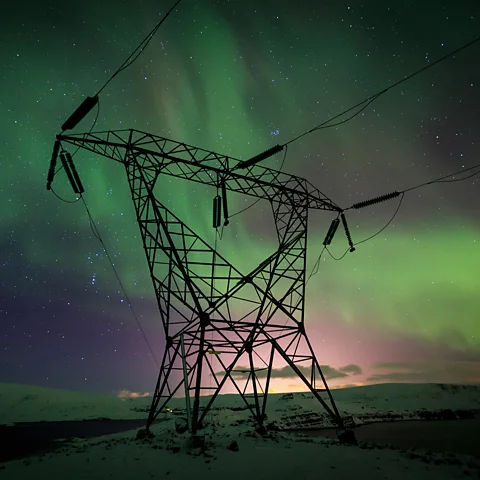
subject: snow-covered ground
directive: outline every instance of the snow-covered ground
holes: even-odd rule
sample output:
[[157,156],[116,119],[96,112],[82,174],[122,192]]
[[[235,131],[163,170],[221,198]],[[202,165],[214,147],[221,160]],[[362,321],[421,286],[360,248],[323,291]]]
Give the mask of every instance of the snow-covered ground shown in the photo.
[[[161,414],[162,422],[152,426],[155,437],[149,440],[136,440],[137,429],[117,434],[88,439],[77,439],[53,452],[0,464],[0,478],[5,479],[68,477],[74,480],[87,476],[89,480],[112,477],[120,479],[153,478],[191,479],[193,474],[203,479],[227,477],[231,480],[250,478],[341,479],[361,478],[378,479],[427,479],[480,478],[480,459],[448,453],[439,454],[417,451],[402,451],[366,444],[355,446],[339,445],[336,440],[290,432],[274,432],[270,438],[263,438],[254,433],[254,426],[239,397],[234,395],[221,395],[215,404],[215,408],[207,417],[207,426],[200,432],[206,442],[203,448],[192,445],[188,433],[178,434],[173,426],[184,407],[184,399],[173,399],[169,407],[175,411]],[[383,384],[332,391],[342,414],[353,416],[356,423],[389,419],[408,419],[425,417],[427,412],[440,416],[463,416],[468,412],[480,412],[480,386],[464,386],[425,384]],[[9,425],[16,422],[30,422],[108,418],[113,419],[144,419],[150,403],[150,398],[121,399],[116,397],[0,383],[0,424]],[[325,426],[329,423],[320,406],[308,393],[271,394],[268,409],[268,421],[282,428]]]
[[[399,384],[382,384],[331,390],[340,413],[345,416],[353,416],[355,423],[359,424],[376,421],[418,419],[425,418],[429,412],[437,412],[437,416],[442,417],[447,409],[453,412],[472,411],[480,413],[480,385],[416,384],[397,383]],[[105,418],[112,419],[145,419],[151,403],[151,397],[131,398],[120,398],[110,395],[52,389],[41,387],[11,384],[0,384],[0,424],[8,425],[19,422],[82,420]],[[309,391],[300,393],[270,394],[267,407],[268,419],[283,428],[290,428],[331,426],[329,418],[325,415],[322,407]],[[232,417],[232,410],[245,409],[245,415],[248,415],[244,402],[237,394],[218,395],[210,418],[223,417],[224,409],[228,412],[227,416]],[[185,400],[181,398],[173,398],[168,406],[172,409],[185,411]],[[202,397],[202,404],[206,404],[210,397]]]

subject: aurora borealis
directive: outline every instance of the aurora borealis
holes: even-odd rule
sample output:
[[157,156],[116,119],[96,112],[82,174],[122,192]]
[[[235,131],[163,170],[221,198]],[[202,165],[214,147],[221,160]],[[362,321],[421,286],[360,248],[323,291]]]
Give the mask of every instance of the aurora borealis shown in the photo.
[[[172,4],[164,1],[74,2],[30,2],[18,0],[2,18],[1,130],[3,147],[0,157],[1,381],[100,391],[152,391],[158,372],[100,244],[92,232],[82,203],[64,204],[44,188],[53,143],[62,123],[86,96],[94,94]],[[278,143],[282,144],[475,38],[480,30],[480,6],[473,2],[423,1],[409,6],[399,0],[358,2],[183,0],[135,63],[118,75],[100,96],[100,111],[94,131],[135,128],[244,160]],[[318,273],[307,283],[306,328],[321,365],[327,365],[331,386],[385,381],[480,382],[480,252],[479,175],[463,181],[435,184],[406,193],[397,217],[383,232],[337,262],[324,252]],[[289,146],[283,171],[304,177],[342,207],[397,190],[403,190],[479,163],[480,113],[479,42],[381,96],[354,119],[338,126],[311,133]],[[117,163],[79,150],[74,159],[86,190],[85,198],[157,357],[163,352],[160,321],[124,170]],[[270,206],[261,202],[231,220],[217,248],[243,270],[256,265],[277,246]],[[211,224],[212,189],[166,177],[162,182],[161,199],[200,235],[213,244],[215,236]],[[396,199],[347,214],[354,243],[376,234],[389,221],[398,205]],[[313,268],[332,217],[330,212],[312,211],[309,219],[308,274]],[[57,194],[70,201],[76,200],[65,177],[59,174],[54,183]],[[348,245],[340,230],[330,248],[332,255],[341,258]],[[299,389],[297,379],[278,376],[276,390]],[[232,195],[230,209],[233,214],[251,203],[251,198]],[[96,114],[91,113],[73,132],[88,132]],[[265,161],[265,166],[280,168],[281,154]]]

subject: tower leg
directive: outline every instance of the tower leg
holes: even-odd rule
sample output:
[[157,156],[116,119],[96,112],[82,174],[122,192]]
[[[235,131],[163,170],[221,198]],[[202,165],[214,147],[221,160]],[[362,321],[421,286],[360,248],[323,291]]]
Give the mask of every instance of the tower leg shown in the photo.
[[358,442],[356,438],[354,430],[350,429],[343,429],[341,430],[337,430],[337,437],[340,443],[343,444],[354,445],[358,445]]
[[181,358],[179,354],[180,342],[174,344],[168,339],[158,376],[155,390],[153,396],[146,427],[148,432],[152,423],[168,402],[175,394],[182,385],[183,380],[181,377],[178,381],[173,380],[172,372],[176,371],[183,372]]

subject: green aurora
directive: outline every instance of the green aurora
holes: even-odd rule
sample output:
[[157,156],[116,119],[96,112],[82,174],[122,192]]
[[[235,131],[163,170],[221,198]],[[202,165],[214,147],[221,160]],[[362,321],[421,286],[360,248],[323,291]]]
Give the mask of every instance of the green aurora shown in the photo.
[[[388,10],[382,2],[370,2],[367,8],[337,4],[317,8],[297,7],[295,2],[229,2],[223,3],[186,1],[165,24],[137,62],[119,75],[101,96],[99,116],[94,131],[135,128],[244,160],[278,143],[284,143],[474,37],[479,22],[478,7],[450,6],[440,9],[405,7],[399,1]],[[154,2],[143,2],[142,12],[122,2],[112,15],[104,16],[106,7],[85,4],[79,16],[78,6],[59,6],[54,15],[37,24],[33,9],[23,21],[25,27],[9,28],[8,58],[1,85],[10,94],[2,99],[2,130],[5,136],[2,158],[1,208],[3,275],[10,317],[19,301],[52,308],[68,299],[81,299],[81,312],[69,320],[106,316],[114,328],[132,321],[128,308],[108,314],[111,299],[120,297],[120,288],[97,239],[93,236],[82,203],[64,204],[44,189],[52,143],[60,125],[86,95],[93,95],[159,16]],[[375,331],[393,338],[400,334],[432,346],[424,358],[441,357],[446,348],[460,361],[465,354],[480,361],[479,293],[480,289],[480,225],[478,213],[478,176],[462,182],[432,185],[407,193],[397,216],[385,231],[336,262],[325,251],[318,272],[307,284],[307,324],[319,342],[318,329],[325,321],[327,340],[329,323],[336,323],[361,338]],[[348,123],[310,134],[289,146],[283,171],[305,177],[342,207],[395,190],[405,189],[478,163],[478,98],[477,45],[389,92]],[[134,306],[139,308],[145,328],[151,332],[159,328],[153,293],[123,166],[80,150],[74,158],[86,190],[85,197]],[[233,219],[218,242],[218,250],[245,273],[277,248],[271,207],[263,201]],[[213,189],[165,176],[156,190],[160,200],[212,246],[216,235],[211,225]],[[347,212],[354,243],[371,236],[389,221],[399,203],[397,199],[367,209]],[[312,271],[333,213],[318,211],[310,215],[308,273]],[[64,199],[75,200],[63,172],[54,181],[55,191]],[[228,197],[232,214],[251,204],[254,199],[233,194]],[[329,251],[339,258],[348,247],[340,229]],[[37,331],[36,321],[48,326],[49,317],[37,312],[21,331]],[[95,115],[91,113],[74,132],[89,131]],[[265,161],[265,167],[281,168],[281,154]],[[369,374],[369,351],[357,363]],[[378,344],[384,362],[390,361],[388,347]],[[40,383],[41,373],[20,378]]]

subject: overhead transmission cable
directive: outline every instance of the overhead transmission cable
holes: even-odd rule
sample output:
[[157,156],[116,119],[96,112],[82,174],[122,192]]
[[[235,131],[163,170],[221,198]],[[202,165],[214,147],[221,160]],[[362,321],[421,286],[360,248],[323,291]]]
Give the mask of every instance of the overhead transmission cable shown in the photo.
[[163,23],[168,17],[175,8],[177,7],[181,0],[177,0],[175,4],[171,8],[149,33],[116,71],[105,83],[99,90],[96,94],[97,97],[103,90],[118,74],[132,65],[141,54],[151,41],[158,30]]
[[66,130],[70,130],[76,127],[81,120],[88,114],[99,101],[99,95],[112,80],[121,72],[126,69],[136,61],[150,42],[155,34],[166,19],[176,7],[177,7],[181,0],[177,0],[175,4],[171,8],[162,18],[136,48],[127,58],[122,64],[109,78],[93,97],[86,97],[80,105],[62,125],[62,132]]
[[88,216],[91,229],[93,234],[100,242],[114,273],[119,284],[136,321],[138,327],[143,337],[158,368],[160,368],[159,362],[157,360],[152,348],[142,327],[138,317],[135,311],[131,302],[121,279],[105,244],[97,227],[94,221],[89,208],[83,196],[80,196],[83,203]]
[[[407,81],[434,66],[449,58],[480,41],[480,36],[452,51],[433,62],[418,70],[371,96],[342,112],[299,135],[282,145],[277,145],[254,157],[240,164],[236,168],[247,168],[277,153],[290,144],[308,134],[317,130],[329,128],[343,124],[353,119],[358,115],[382,95],[388,91]],[[363,107],[352,115],[336,123],[330,123],[334,120],[356,109],[363,105]],[[261,199],[258,199],[250,205],[232,215],[233,216],[244,212],[256,204]]]
[[[284,146],[288,145],[308,134],[317,130],[334,127],[347,122],[355,117],[382,95],[388,91],[407,81],[452,56],[480,41],[480,37],[477,38],[467,43],[445,55],[433,62],[407,76],[384,89],[360,102],[355,105],[305,132],[285,143]],[[328,124],[332,121],[359,107],[364,104],[365,104],[362,109],[346,119],[334,124]]]
[[[353,243],[354,247],[370,240],[378,235],[386,229],[392,222],[398,213],[402,204],[405,194],[406,193],[425,186],[440,183],[449,183],[463,181],[480,174],[480,164],[477,165],[443,176],[437,178],[400,191],[396,191],[376,198],[355,204],[343,211],[362,208],[388,200],[400,196],[400,201],[393,215],[384,227],[374,234],[358,242]],[[343,259],[347,253],[352,250],[347,249],[341,257],[337,258],[332,254],[325,244],[307,280],[307,284],[310,278],[318,273],[318,268],[320,260],[325,250],[328,252],[332,259],[337,260],[337,261]],[[447,180],[450,177],[455,177],[455,176],[474,170],[474,172],[465,177]]]
[[[385,201],[414,190],[426,186],[438,183],[449,183],[466,180],[480,174],[480,163],[471,167],[457,171],[417,185],[400,191],[396,191],[362,202],[354,204],[343,211],[347,211],[353,209],[358,209]],[[476,169],[475,172],[465,177],[451,180],[444,180],[450,177],[454,177],[461,174]]]
[[51,190],[55,197],[61,201],[65,203],[72,204],[76,203],[81,199],[81,195],[74,200],[67,200],[63,198],[58,194],[57,194],[53,188],[52,186],[51,189]]
[[[123,284],[98,230],[94,222],[89,209],[83,196],[83,186],[78,192],[75,187],[81,184],[72,161],[73,157],[81,147],[79,146],[72,155],[67,153],[70,165],[65,168],[65,163],[55,171],[56,158],[60,147],[60,141],[57,140],[51,163],[47,184],[47,188],[60,200],[66,203],[76,203],[81,199],[85,207],[93,234],[100,241],[125,297],[133,314],[139,329],[143,336],[156,364],[160,369],[160,366],[150,345]],[[166,19],[182,0],[177,0],[173,6],[155,26],[138,46],[115,72],[104,84],[97,92],[94,97],[87,97],[62,125],[62,131],[73,129],[93,108],[97,104],[97,111],[96,116],[88,134],[91,133],[98,119],[100,107],[99,95],[105,88],[119,73],[127,68],[135,62],[150,42],[157,31]],[[73,201],[65,200],[54,191],[51,184],[56,173],[58,173],[64,167],[76,194],[79,193],[79,197]],[[74,180],[71,179],[72,170],[76,176]]]
[[[328,128],[340,125],[352,119],[358,115],[383,94],[404,82],[465,49],[480,41],[480,37],[477,38],[465,44],[415,72],[398,81],[381,91],[373,95],[326,121],[296,137],[284,144],[285,147],[304,136],[317,130]],[[334,260],[341,260],[351,250],[352,246],[360,244],[372,239],[386,229],[395,218],[401,206],[405,193],[418,188],[435,183],[450,183],[465,180],[474,176],[480,173],[480,165],[479,165],[441,177],[435,180],[418,185],[402,191],[380,197],[369,202],[362,202],[343,211],[353,208],[361,208],[368,205],[393,198],[401,194],[401,198],[397,208],[391,219],[383,228],[373,235],[361,241],[351,245],[340,258],[335,258],[325,244],[319,256],[312,269],[307,281],[318,272],[320,261],[325,249]],[[334,124],[329,124],[334,120],[361,106],[364,105],[359,111],[347,118]],[[460,179],[444,180],[446,178],[466,172],[478,168],[479,170],[468,176]]]
[[[437,183],[448,183],[466,180],[480,173],[480,164],[446,175],[433,180],[428,182],[423,183],[413,187],[403,190],[403,193],[405,193],[421,187]],[[479,170],[470,175],[464,178],[448,180],[443,180],[449,177],[452,177],[472,170],[477,169]]]

